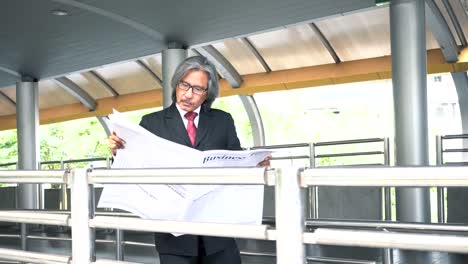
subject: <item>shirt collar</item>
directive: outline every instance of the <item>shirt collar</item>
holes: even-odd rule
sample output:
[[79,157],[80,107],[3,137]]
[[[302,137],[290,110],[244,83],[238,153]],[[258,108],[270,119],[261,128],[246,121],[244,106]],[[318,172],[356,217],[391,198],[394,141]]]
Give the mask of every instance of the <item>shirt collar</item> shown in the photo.
[[[176,103],[175,102],[176,107],[180,114],[183,120],[185,118],[185,114],[188,112],[180,108],[178,104]],[[197,116],[195,117],[198,117],[201,109],[201,106],[197,107],[199,108],[196,108],[193,112],[197,113]]]

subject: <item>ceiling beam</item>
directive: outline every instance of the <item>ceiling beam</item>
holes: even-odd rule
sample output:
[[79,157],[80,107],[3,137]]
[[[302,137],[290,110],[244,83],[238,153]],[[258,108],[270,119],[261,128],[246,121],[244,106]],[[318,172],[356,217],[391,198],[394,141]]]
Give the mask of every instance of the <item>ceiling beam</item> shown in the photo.
[[107,18],[120,23],[128,26],[148,36],[157,41],[164,42],[165,38],[162,34],[154,29],[143,24],[128,18],[109,11],[104,9],[93,6],[79,1],[71,0],[51,0],[54,2],[60,3],[66,5],[72,6]]
[[251,95],[238,95],[245,109],[249,119],[252,131],[253,141],[253,146],[265,146],[265,136],[263,123],[260,112],[255,101],[254,97]]
[[110,136],[112,132],[111,129],[105,119],[109,119],[108,118],[107,116],[96,116],[96,117],[103,128],[105,133],[106,133],[107,138],[108,137]]
[[97,72],[93,70],[87,72],[97,81],[113,96],[119,96],[119,94],[104,78]]
[[442,51],[447,62],[456,62],[458,59],[458,55],[460,51],[452,34],[449,27],[437,5],[433,0],[425,0],[426,12],[426,18],[427,22],[439,45]]
[[215,65],[222,74],[226,80],[230,83],[231,87],[234,88],[240,87],[243,81],[241,76],[238,72],[226,58],[215,48],[211,45],[207,45],[196,49],[200,54],[204,56]]
[[315,23],[308,23],[309,26],[312,30],[316,34],[320,41],[327,50],[335,62],[335,63],[339,63],[342,61],[341,60],[332,46],[328,40],[317,26]]
[[459,105],[462,124],[462,132],[466,134],[467,132],[468,134],[468,77],[466,72],[454,72],[456,73],[451,73],[457,92],[459,100]]
[[95,99],[91,96],[84,90],[72,81],[69,79],[65,77],[59,77],[54,80],[56,83],[69,93],[83,104],[89,111],[93,111],[96,109],[97,103]]
[[241,40],[248,48],[262,65],[266,72],[270,72],[272,71],[270,67],[254,45],[253,44],[247,37],[242,37]]
[[0,100],[5,102],[9,105],[16,109],[16,102],[14,101],[7,95],[0,90]]
[[[260,92],[276,91],[337,84],[376,80],[386,80],[391,78],[391,56],[352,61],[307,67],[294,69],[244,75],[242,86],[234,90],[226,80],[220,80],[220,96],[245,95],[251,95]],[[98,99],[96,110],[91,112],[79,103],[40,110],[40,120],[41,124],[53,123],[87,117],[101,116],[110,114],[114,108],[121,112],[130,111],[162,106],[162,89],[148,91]],[[468,68],[468,62],[450,63],[446,62],[440,50],[430,50],[427,55],[427,68],[429,74],[437,73],[466,72]],[[0,117],[0,130],[12,129],[16,127],[16,115],[8,115]]]
[[156,80],[161,87],[163,86],[162,81],[162,80],[156,73],[152,71],[150,67],[147,65],[141,60],[136,60],[135,62],[148,73],[151,75],[154,80]]
[[[456,32],[462,46],[462,47],[466,47],[467,45],[467,41],[462,28],[451,4],[449,0],[442,0],[442,2],[448,13]],[[464,9],[460,1],[455,1],[455,5],[462,10]],[[466,20],[466,12],[462,12],[465,18]]]
[[21,74],[18,72],[2,66],[0,66],[0,72],[4,72],[8,74],[12,75],[18,78],[21,78]]

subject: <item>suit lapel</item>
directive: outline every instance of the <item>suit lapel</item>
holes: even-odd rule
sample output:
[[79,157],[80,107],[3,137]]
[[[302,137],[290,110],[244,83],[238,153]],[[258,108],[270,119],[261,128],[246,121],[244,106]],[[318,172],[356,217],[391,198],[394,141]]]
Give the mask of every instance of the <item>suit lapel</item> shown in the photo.
[[192,146],[182,119],[179,112],[176,107],[173,103],[168,109],[165,116],[168,126],[168,127],[174,134],[174,142],[188,146]]
[[210,124],[212,117],[211,113],[209,110],[205,110],[203,106],[201,107],[200,113],[199,120],[195,142],[195,148],[199,146],[200,142],[207,136],[209,130]]

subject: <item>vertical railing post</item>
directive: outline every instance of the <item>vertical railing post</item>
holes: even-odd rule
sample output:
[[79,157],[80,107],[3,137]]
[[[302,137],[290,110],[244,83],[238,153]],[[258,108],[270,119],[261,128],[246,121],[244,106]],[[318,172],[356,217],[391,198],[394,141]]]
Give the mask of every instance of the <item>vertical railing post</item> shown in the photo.
[[88,182],[88,176],[87,174],[88,170],[84,169],[77,170],[72,170],[71,177],[69,183],[71,190],[71,207],[72,251],[72,257],[73,263],[88,264],[94,260],[94,232],[89,226],[89,219],[93,217],[94,205],[91,207],[91,199],[90,186]]
[[124,231],[120,229],[117,229],[115,230],[116,234],[115,238],[116,246],[116,260],[121,261],[125,260],[124,259],[124,250],[123,246],[124,236]]
[[276,238],[277,264],[302,264],[306,263],[305,250],[305,246],[302,239],[303,235],[305,223],[303,213],[303,203],[300,184],[300,172],[297,168],[291,167],[277,169],[275,190],[276,204],[275,213],[276,211]]
[[[391,187],[383,187],[384,193],[384,208],[385,220],[390,221],[392,220],[391,213]],[[389,138],[384,138],[384,166],[388,167],[389,165],[390,167],[390,147]]]
[[[67,185],[68,184],[65,183],[61,184],[60,195],[60,203],[61,201],[60,209],[63,210],[68,210],[68,200],[67,189]],[[61,160],[60,163],[60,169],[63,170],[65,169],[65,165],[63,160]]]
[[[307,217],[313,219],[319,218],[318,217],[318,188],[315,186],[311,186],[307,187],[308,191],[308,196],[309,204],[310,208],[307,209],[308,214]],[[310,143],[309,146],[309,163],[310,161],[309,167],[312,168],[316,167],[315,162],[315,143]]]
[[[445,188],[443,187],[437,187],[437,206],[438,210],[437,214],[438,218],[438,223],[444,223],[445,221]],[[442,166],[443,164],[443,140],[442,136],[438,135],[437,137],[436,135],[436,165],[438,166]]]
[[[392,219],[391,211],[391,187],[383,187],[384,195],[384,212],[385,216],[384,220],[389,221],[393,220]],[[384,166],[389,167],[390,165],[390,145],[389,138],[387,137],[385,138],[384,139]],[[393,263],[393,258],[392,249],[390,248],[384,248],[383,251],[383,264],[389,264]]]

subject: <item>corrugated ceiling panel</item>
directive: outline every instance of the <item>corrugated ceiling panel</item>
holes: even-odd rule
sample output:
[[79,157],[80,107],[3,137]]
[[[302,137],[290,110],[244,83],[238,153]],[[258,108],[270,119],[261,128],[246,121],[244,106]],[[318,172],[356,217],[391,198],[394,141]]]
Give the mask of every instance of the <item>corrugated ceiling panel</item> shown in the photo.
[[[387,56],[391,54],[390,39],[390,28],[389,9],[386,7],[352,14],[345,16],[341,16],[317,22],[317,25],[333,47],[342,61],[346,61],[357,60],[376,57]],[[427,49],[432,49],[439,47],[431,32],[427,29]]]
[[213,45],[234,67],[241,75],[257,73],[265,71],[261,64],[254,55],[242,41],[241,39],[228,39],[222,42],[214,44]]
[[97,72],[120,94],[126,94],[145,91],[160,88],[160,87],[156,80],[140,66],[136,62],[132,61],[123,63],[111,65],[96,69]]
[[[152,56],[142,59],[146,65],[148,65],[153,72],[162,80],[162,55],[163,54],[159,53]],[[160,87],[159,84],[158,87]]]
[[39,108],[42,109],[71,104],[80,102],[71,95],[60,86],[55,83],[54,81],[50,80],[44,80],[39,82]]
[[8,86],[10,87],[1,88],[1,91],[9,97],[14,101],[16,102],[16,86]]
[[333,59],[310,27],[306,24],[289,28],[260,34],[251,36],[249,38],[254,45],[259,51],[273,71],[287,69],[297,68],[309,66],[334,63]]
[[[5,102],[0,99],[0,116],[7,115],[15,114],[16,112],[16,108],[9,103],[7,102]],[[16,87],[14,86],[9,86],[11,87],[6,87],[1,89],[0,91],[10,98],[14,101],[15,101],[16,93]]]
[[73,81],[76,84],[84,90],[92,97],[95,99],[114,96],[109,92],[108,92],[106,88],[88,72],[85,72],[81,73],[73,74],[66,76],[66,77]]

